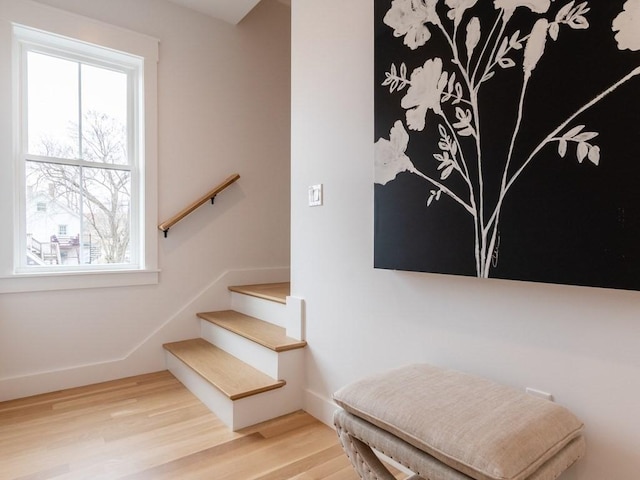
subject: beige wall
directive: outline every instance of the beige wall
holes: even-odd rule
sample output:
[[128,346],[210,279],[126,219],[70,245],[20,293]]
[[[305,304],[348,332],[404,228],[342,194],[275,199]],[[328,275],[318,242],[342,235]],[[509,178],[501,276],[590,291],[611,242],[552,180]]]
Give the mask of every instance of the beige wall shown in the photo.
[[241,180],[217,198],[215,206],[205,205],[173,229],[166,240],[158,231],[161,276],[157,286],[0,295],[0,399],[164,368],[160,342],[197,335],[197,324],[190,307],[214,308],[226,300],[213,294],[215,281],[229,271],[289,266],[290,62],[290,8],[276,0],[263,1],[237,27],[198,14],[162,0],[42,0],[47,4],[160,39],[159,88],[159,221],[163,221],[234,172],[241,173]]
[[[563,480],[637,479],[640,468],[640,347],[640,293],[597,289],[374,270],[373,256],[373,2],[368,0],[293,0],[292,5],[292,267],[293,294],[305,298],[308,340],[307,371],[308,377],[307,408],[325,419],[332,409],[329,399],[334,390],[364,374],[412,362],[427,362],[476,373],[522,389],[532,387],[549,392],[583,419],[587,428],[588,454]],[[310,208],[306,206],[308,185],[324,183],[325,206]]]

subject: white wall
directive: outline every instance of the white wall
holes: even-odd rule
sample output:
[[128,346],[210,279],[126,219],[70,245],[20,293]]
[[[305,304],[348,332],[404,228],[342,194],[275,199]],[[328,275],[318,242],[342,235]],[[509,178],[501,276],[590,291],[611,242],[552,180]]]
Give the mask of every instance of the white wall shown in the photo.
[[[44,3],[160,39],[159,86],[159,224],[234,172],[240,173],[242,179],[219,196],[214,207],[207,204],[172,229],[167,240],[158,232],[161,275],[160,285],[152,286],[0,295],[0,400],[163,368],[161,342],[198,335],[194,308],[219,308],[227,297],[221,296],[227,281],[279,279],[284,275],[289,264],[290,50],[290,8],[275,0],[264,0],[236,27],[160,0],[41,0]],[[257,268],[257,272],[249,274],[226,273]]]
[[[294,0],[292,8],[292,294],[306,299],[308,410],[325,419],[332,409],[327,399],[342,385],[368,373],[412,362],[428,362],[479,374],[519,388],[532,387],[553,393],[557,402],[567,406],[585,422],[589,453],[563,479],[598,480],[628,480],[638,478],[640,452],[640,293],[609,290],[373,270],[373,1],[367,0]],[[306,206],[308,185],[324,183],[325,206],[311,208]]]

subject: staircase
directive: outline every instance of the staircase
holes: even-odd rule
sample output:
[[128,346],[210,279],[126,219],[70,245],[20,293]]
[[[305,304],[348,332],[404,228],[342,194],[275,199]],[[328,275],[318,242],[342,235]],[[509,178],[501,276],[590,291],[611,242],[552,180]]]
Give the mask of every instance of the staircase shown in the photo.
[[178,379],[228,426],[234,431],[301,409],[302,399],[305,342],[303,338],[301,300],[290,297],[290,283],[279,283],[229,287],[231,298],[231,310],[199,313],[200,329],[200,338],[164,344],[167,367]]

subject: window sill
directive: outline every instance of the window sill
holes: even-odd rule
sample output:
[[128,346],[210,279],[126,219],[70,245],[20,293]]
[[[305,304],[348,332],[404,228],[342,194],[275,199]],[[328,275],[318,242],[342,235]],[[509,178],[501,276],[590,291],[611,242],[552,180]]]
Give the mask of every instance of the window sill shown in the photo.
[[159,270],[115,270],[109,271],[56,272],[19,274],[0,277],[0,293],[18,293],[96,288],[122,287],[159,284]]

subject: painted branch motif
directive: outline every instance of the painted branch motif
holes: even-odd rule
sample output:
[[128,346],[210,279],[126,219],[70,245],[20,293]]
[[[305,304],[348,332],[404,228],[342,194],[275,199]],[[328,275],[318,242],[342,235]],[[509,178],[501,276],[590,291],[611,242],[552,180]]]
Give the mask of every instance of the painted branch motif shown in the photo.
[[[379,138],[375,144],[375,184],[386,185],[404,172],[418,176],[430,185],[426,206],[434,209],[444,198],[453,201],[468,213],[474,225],[474,255],[477,277],[489,277],[498,260],[501,214],[510,192],[544,147],[554,145],[560,158],[573,157],[581,164],[586,162],[598,167],[606,154],[598,144],[598,131],[580,122],[580,116],[623,85],[640,75],[640,65],[595,96],[558,124],[548,126],[548,134],[525,155],[515,155],[516,146],[525,133],[523,127],[527,94],[532,83],[536,81],[536,69],[547,51],[566,35],[589,29],[589,2],[568,1],[550,16],[551,0],[493,0],[495,19],[490,26],[469,12],[479,0],[444,0],[444,5],[439,5],[440,0],[394,0],[382,20],[411,52],[422,48],[438,36],[447,45],[450,58],[432,57],[410,72],[406,63],[391,64],[381,85],[397,98],[406,115],[394,122],[387,138]],[[481,124],[482,117],[479,93],[504,70],[515,69],[520,65],[522,81],[519,91],[516,120],[509,132],[508,148],[502,161],[500,178],[491,180],[499,187],[497,198],[485,194],[487,153],[484,148]],[[640,51],[640,0],[627,0],[610,26],[619,50]],[[438,152],[433,154],[437,174],[426,173],[418,169],[407,153],[410,141],[428,130],[436,131]],[[527,33],[509,28],[513,15],[520,8],[533,16]],[[448,71],[446,61],[452,66]]]

